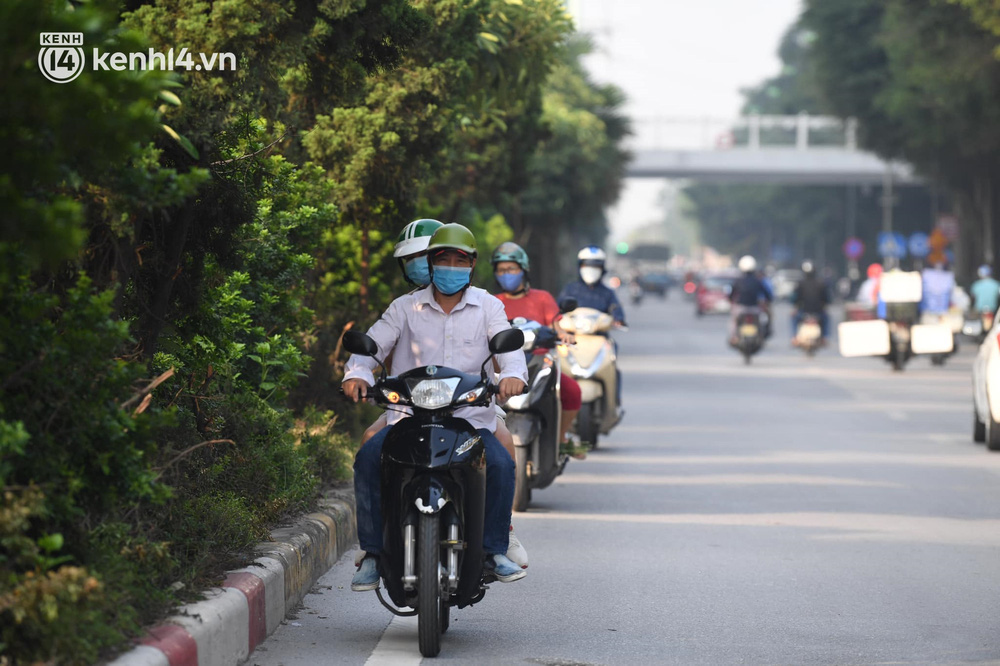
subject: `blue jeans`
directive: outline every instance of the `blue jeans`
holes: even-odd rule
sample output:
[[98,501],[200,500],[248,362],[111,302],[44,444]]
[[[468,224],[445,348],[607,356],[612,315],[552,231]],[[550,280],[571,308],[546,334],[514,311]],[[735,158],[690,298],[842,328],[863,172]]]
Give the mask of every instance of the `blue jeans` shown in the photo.
[[[508,548],[509,531],[515,484],[515,463],[493,433],[485,429],[478,429],[485,446],[486,470],[486,488],[483,547],[486,554],[505,554]],[[382,446],[391,426],[381,430],[363,445],[356,455],[354,466],[354,479],[359,546],[368,553],[381,554],[383,545],[380,474]]]

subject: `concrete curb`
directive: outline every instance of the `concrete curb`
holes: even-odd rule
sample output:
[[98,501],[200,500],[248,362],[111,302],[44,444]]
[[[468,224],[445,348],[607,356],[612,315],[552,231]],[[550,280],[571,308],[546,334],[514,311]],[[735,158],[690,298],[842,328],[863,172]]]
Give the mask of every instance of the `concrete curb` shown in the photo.
[[317,580],[355,544],[355,504],[352,490],[345,488],[328,491],[320,501],[318,511],[303,516],[290,526],[272,530],[272,541],[259,543],[255,551],[260,555],[249,567],[229,572],[222,587],[207,590],[205,600],[179,607],[178,612],[137,640],[138,646],[108,664],[108,666],[234,666],[246,660],[256,647],[277,628],[287,613],[301,601]]

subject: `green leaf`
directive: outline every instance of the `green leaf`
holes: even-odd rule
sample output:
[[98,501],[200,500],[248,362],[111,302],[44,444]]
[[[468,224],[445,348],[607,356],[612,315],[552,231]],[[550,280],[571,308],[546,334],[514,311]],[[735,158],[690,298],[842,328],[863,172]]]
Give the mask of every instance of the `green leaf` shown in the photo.
[[56,552],[62,548],[64,544],[64,537],[59,533],[54,533],[56,534],[47,535],[38,539],[38,546],[43,550],[48,553]]
[[174,106],[181,106],[181,101],[179,97],[175,94],[169,91],[165,90],[161,90],[158,94],[159,98]]
[[179,134],[174,130],[165,124],[161,126],[165,132],[177,141],[185,150],[185,151],[195,159],[199,159],[199,153],[190,141],[182,135]]

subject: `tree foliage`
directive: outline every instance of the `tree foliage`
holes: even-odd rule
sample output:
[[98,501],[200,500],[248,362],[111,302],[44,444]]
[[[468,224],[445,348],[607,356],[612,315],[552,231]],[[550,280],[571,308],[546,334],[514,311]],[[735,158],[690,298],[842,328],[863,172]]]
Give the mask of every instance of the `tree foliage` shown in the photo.
[[[559,1],[317,0],[94,0],[85,3],[15,0],[0,7],[8,103],[0,110],[3,170],[0,182],[0,660],[93,663],[183,597],[174,582],[195,589],[239,561],[281,516],[307,508],[320,486],[348,476],[360,410],[346,410],[336,395],[340,331],[377,313],[404,286],[390,249],[398,231],[411,217],[430,213],[471,226],[485,254],[511,236],[520,198],[533,202],[518,231],[541,239],[585,222],[589,234],[602,234],[600,210],[617,193],[624,121],[615,114],[616,93],[587,83],[566,44],[573,29]],[[185,47],[194,52],[237,54],[237,70],[127,73],[86,70],[70,85],[52,85],[37,72],[37,33],[43,30],[81,31],[88,47],[124,52]],[[577,169],[576,182],[554,182],[559,164]],[[562,201],[569,216],[544,215],[544,201]],[[488,261],[482,261],[479,280],[489,279]]]

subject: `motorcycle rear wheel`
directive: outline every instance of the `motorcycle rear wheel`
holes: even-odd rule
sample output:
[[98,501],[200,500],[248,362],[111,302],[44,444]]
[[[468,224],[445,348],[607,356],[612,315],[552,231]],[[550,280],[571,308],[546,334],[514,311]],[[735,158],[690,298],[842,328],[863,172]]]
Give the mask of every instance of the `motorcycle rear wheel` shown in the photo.
[[441,635],[444,631],[442,620],[442,604],[447,601],[442,598],[440,579],[440,551],[439,518],[437,514],[420,514],[417,550],[418,588],[418,636],[420,653],[425,657],[436,657],[440,651]]

